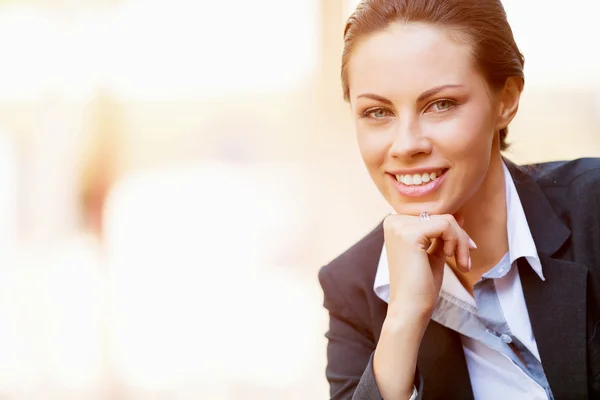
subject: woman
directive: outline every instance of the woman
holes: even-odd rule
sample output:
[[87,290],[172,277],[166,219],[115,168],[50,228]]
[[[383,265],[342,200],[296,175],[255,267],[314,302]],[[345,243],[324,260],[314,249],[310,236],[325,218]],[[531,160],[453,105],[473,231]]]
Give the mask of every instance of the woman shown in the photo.
[[507,128],[517,112],[524,81],[523,62],[500,0],[364,0],[347,22],[342,65],[343,92],[352,109],[362,158],[377,188],[395,211],[376,229],[320,271],[319,277],[330,316],[327,375],[333,399],[475,398],[480,399],[569,399],[600,398],[600,159],[588,159],[518,168],[500,155],[506,147]]

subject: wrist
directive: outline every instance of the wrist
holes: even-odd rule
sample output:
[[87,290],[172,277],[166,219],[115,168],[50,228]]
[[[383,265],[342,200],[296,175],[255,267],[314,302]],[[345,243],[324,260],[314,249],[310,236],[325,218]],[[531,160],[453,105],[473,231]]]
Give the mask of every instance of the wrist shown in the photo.
[[429,320],[423,316],[410,312],[388,308],[388,314],[383,324],[381,334],[373,356],[373,372],[376,384],[383,398],[398,399],[409,399],[413,393],[415,370],[421,341]]
[[398,306],[391,303],[388,307],[384,327],[393,330],[403,330],[417,328],[425,329],[429,323],[433,310],[428,308]]

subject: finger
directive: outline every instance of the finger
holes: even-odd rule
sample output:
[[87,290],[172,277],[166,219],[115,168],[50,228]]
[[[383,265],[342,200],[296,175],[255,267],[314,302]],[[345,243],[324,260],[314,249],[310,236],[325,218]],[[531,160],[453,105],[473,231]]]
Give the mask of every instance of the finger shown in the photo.
[[471,268],[471,263],[470,252],[472,247],[471,243],[474,243],[467,233],[462,228],[456,219],[451,215],[441,215],[438,217],[445,219],[452,227],[456,231],[457,241],[454,245],[455,252],[454,255],[457,267],[463,272],[468,272]]
[[[442,281],[444,266],[446,263],[446,255],[443,250],[444,245],[444,241],[438,238],[433,240],[430,248],[428,252],[430,257],[430,264],[432,267],[432,272],[438,281]],[[436,260],[433,262],[431,261]]]
[[445,245],[444,241],[438,238],[437,238],[433,240],[432,241],[431,245],[428,250],[428,254],[442,260],[445,260],[447,256],[446,252],[444,249]]
[[443,242],[443,252],[447,257],[451,257],[456,253],[457,247],[460,243],[461,239],[456,222],[452,223],[448,219],[437,216],[431,216],[431,219],[426,221],[420,221],[418,230],[423,238],[419,240],[425,240],[429,241],[440,238]]
[[464,216],[459,214],[454,214],[453,216],[458,224],[468,236],[469,244],[471,250],[477,249],[477,245],[476,244],[468,234],[464,228],[465,220]]
[[425,250],[432,254],[431,250],[432,242],[436,239],[440,238],[444,246],[434,248],[437,257],[442,252],[448,257],[454,256],[456,260],[457,266],[462,272],[468,272],[470,263],[470,239],[466,233],[458,224],[452,215],[432,215],[430,220],[420,221],[411,216],[389,215],[384,222],[384,230],[386,234],[400,237],[404,237],[407,242],[413,242]]

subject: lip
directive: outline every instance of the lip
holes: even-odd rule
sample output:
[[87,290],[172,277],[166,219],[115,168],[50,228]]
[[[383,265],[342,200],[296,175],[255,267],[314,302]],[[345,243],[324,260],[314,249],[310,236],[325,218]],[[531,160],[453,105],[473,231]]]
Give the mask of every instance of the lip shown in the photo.
[[[437,179],[426,184],[411,186],[405,185],[397,181],[395,177],[396,173],[387,173],[391,180],[392,179],[395,186],[399,193],[405,196],[410,197],[420,197],[428,195],[432,193],[439,188],[444,181],[446,177],[447,173],[449,169],[443,169],[444,173],[439,177]],[[414,169],[409,172],[404,172],[404,174],[416,173],[418,174],[420,172],[413,172],[420,170]],[[422,172],[425,172],[434,170],[436,169],[422,169]],[[397,173],[398,176],[403,173]]]
[[422,168],[407,169],[403,169],[390,171],[386,171],[390,174],[395,175],[407,175],[422,174],[427,172],[438,171],[444,170],[442,171],[445,171],[449,169],[446,167],[420,167]]

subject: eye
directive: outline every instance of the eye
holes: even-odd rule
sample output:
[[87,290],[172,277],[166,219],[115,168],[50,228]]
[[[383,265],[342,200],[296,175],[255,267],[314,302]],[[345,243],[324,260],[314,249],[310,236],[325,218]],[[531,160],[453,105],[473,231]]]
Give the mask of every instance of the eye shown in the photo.
[[447,99],[443,99],[434,102],[428,107],[428,111],[430,109],[435,112],[441,112],[449,110],[451,108],[457,104],[452,100]]
[[379,107],[375,108],[371,108],[365,111],[361,114],[361,118],[366,118],[374,120],[381,120],[392,115],[392,114],[389,110]]

